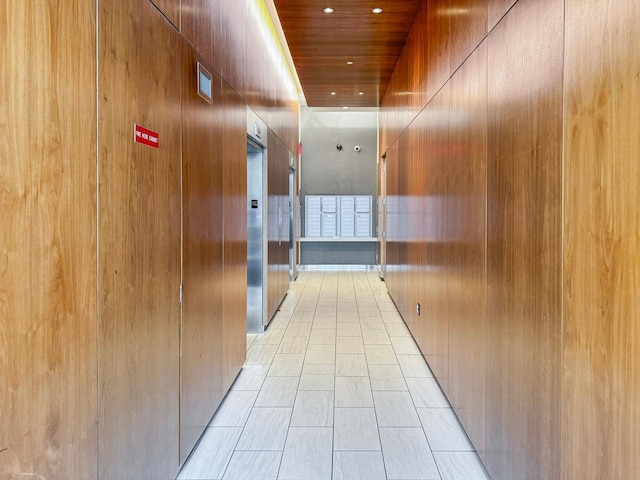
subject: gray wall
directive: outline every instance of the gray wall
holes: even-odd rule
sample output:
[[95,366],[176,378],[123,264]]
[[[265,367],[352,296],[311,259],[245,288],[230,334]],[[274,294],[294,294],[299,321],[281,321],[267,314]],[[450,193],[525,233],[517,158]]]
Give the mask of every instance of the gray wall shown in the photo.
[[[301,161],[301,210],[302,234],[305,230],[304,218],[305,195],[333,194],[338,195],[371,195],[373,199],[372,236],[376,236],[377,218],[377,190],[378,120],[376,111],[355,111],[333,112],[301,107],[301,135],[303,150]],[[357,264],[372,265],[376,264],[376,243],[302,242],[300,264]],[[353,150],[356,144],[361,147],[360,153]],[[337,144],[342,144],[342,151],[336,148]]]

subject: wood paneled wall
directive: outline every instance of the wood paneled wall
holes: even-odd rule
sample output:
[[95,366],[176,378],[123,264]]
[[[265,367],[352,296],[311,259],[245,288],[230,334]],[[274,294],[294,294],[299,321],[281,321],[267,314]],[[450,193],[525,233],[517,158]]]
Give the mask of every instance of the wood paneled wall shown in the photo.
[[448,388],[449,316],[448,279],[449,275],[448,254],[449,242],[446,236],[448,205],[447,189],[450,164],[449,131],[448,117],[442,113],[449,111],[450,88],[447,83],[433,98],[425,110],[424,127],[426,141],[424,153],[427,160],[426,169],[426,198],[424,214],[426,218],[426,227],[424,233],[424,245],[426,252],[426,269],[422,278],[423,288],[417,300],[424,305],[423,318],[421,322],[422,335],[426,349],[425,356],[444,390]]
[[[428,217],[422,213],[427,210],[429,197],[428,193],[428,176],[424,174],[426,168],[431,168],[424,164],[423,148],[427,145],[427,130],[425,126],[427,119],[427,115],[424,111],[410,126],[408,130],[409,135],[407,145],[409,156],[408,190],[409,194],[407,208],[408,240],[407,253],[408,271],[412,274],[407,280],[409,301],[405,308],[414,332],[416,341],[425,352],[430,351],[426,341],[426,323],[422,321],[424,315],[428,315],[432,305],[425,304],[421,294],[425,287],[427,271],[427,240]],[[421,306],[421,312],[419,315],[416,307],[419,302]]]
[[[427,47],[426,70],[428,74],[425,84],[428,102],[432,99],[449,78],[451,71],[451,16],[451,0],[423,0],[423,16],[420,20],[424,22],[423,35],[427,35]],[[418,33],[420,29],[414,29],[411,35]],[[396,129],[401,130],[402,124]]]
[[[99,12],[99,90],[98,263],[98,406],[99,478],[164,478],[177,470],[179,463],[180,313],[179,292],[181,273],[181,54],[179,33],[145,0],[129,2],[101,2]],[[159,133],[159,149],[132,142],[134,122]]]
[[640,287],[640,222],[638,203],[640,188],[640,108],[640,67],[639,40],[640,4],[634,1],[612,2],[566,0],[566,49],[564,211],[564,322],[562,479],[636,478],[640,469]]
[[5,2],[0,9],[0,205],[0,478],[96,478],[96,467],[96,176],[95,9],[93,3],[43,2]]
[[[528,1],[519,2],[488,36],[489,83],[487,197],[487,299],[486,462],[489,471],[499,473],[499,478],[536,477],[558,478],[560,473],[559,439],[560,429],[560,374],[562,207],[562,91],[563,59],[562,50],[563,4],[561,0],[540,3]],[[527,40],[512,42],[515,37]]]
[[450,401],[473,443],[479,452],[484,453],[485,422],[486,332],[485,307],[486,285],[485,281],[486,257],[486,213],[487,203],[486,180],[487,160],[488,60],[487,45],[484,41],[453,76],[450,83],[449,158],[445,237],[448,245],[448,296],[451,300],[449,306],[449,369],[448,394]]
[[[223,319],[221,313],[223,309],[223,150],[219,148],[225,140],[223,133],[223,100],[221,79],[205,61],[186,42],[182,44],[182,172],[183,197],[182,282],[183,288],[181,336],[182,340],[181,363],[180,434],[180,461],[183,462],[210,421],[212,414],[223,398]],[[198,95],[196,66],[199,61],[212,75],[212,105]]]
[[[203,10],[193,19],[188,0],[130,1],[99,0],[96,5],[67,7],[51,0],[40,2],[13,2],[0,11],[0,217],[0,390],[0,478],[30,476],[55,479],[173,478],[242,366],[246,353],[246,92],[264,77],[270,77],[252,100],[282,144],[295,151],[298,141],[297,101],[287,85],[287,71],[280,50],[254,57],[250,68],[246,61],[247,31],[270,31],[266,16],[251,14],[256,2],[193,2]],[[204,63],[213,75],[213,106],[195,95],[196,61]],[[134,142],[134,122],[160,133],[158,150]],[[180,309],[180,282],[184,282],[184,304]]]
[[247,107],[243,100],[224,79],[222,83],[223,101],[223,210],[224,220],[223,233],[224,237],[223,290],[223,387],[226,392],[231,386],[246,359],[247,270],[247,156],[246,152],[247,140],[246,128],[247,122]]
[[398,292],[396,269],[400,264],[398,260],[397,250],[398,232],[398,210],[397,199],[399,198],[398,183],[399,170],[398,155],[398,146],[395,142],[385,153],[386,175],[386,217],[385,221],[386,231],[386,266],[387,270],[385,279],[389,292]]
[[294,82],[279,45],[275,39],[269,13],[263,0],[235,0],[231,2],[191,0],[181,0],[181,32],[210,63],[230,85],[287,146],[291,151],[296,152],[299,139],[298,124],[299,104]]
[[291,206],[289,204],[289,159],[290,153],[285,144],[278,139],[269,128],[268,135],[268,203],[267,236],[268,240],[267,309],[267,315],[270,320],[276,313],[289,288],[289,219]]
[[[488,13],[488,0],[450,0],[450,31],[449,35],[450,55],[450,72],[453,73],[459,67],[460,67],[469,54],[481,43],[487,31]],[[437,44],[441,42],[433,42]]]
[[518,0],[487,0],[486,2],[488,5],[488,28],[490,32],[516,2]]
[[182,2],[187,0],[150,0],[155,6],[157,8],[162,12],[169,22],[171,22],[175,27],[179,27],[180,23],[181,15],[181,6]]
[[[640,95],[640,62],[637,53],[639,7],[633,3],[518,0],[473,2],[435,0],[424,3],[382,103],[380,143],[387,162],[387,285],[396,303],[493,479],[584,478],[635,478],[639,465],[640,379],[637,278],[639,217],[636,209],[639,173],[638,99]],[[407,97],[426,99],[419,110]],[[422,316],[412,309],[421,302]]]

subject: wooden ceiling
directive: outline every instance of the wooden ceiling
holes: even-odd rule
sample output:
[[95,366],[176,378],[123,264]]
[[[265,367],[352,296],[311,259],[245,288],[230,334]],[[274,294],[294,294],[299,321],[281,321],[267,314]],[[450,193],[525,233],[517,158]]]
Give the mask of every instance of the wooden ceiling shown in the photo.
[[[378,107],[406,40],[413,21],[420,7],[421,0],[273,0],[309,107]],[[332,7],[335,11],[330,14],[324,13],[324,7]],[[372,14],[372,8],[382,8],[382,14]]]

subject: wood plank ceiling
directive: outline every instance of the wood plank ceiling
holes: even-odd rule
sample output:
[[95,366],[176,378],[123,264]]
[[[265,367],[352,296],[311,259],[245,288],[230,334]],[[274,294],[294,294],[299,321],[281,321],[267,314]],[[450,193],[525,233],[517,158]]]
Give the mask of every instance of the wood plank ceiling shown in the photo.
[[[378,107],[407,38],[409,31],[421,4],[420,0],[273,0],[309,107]],[[382,8],[382,13],[373,13],[373,8]],[[334,13],[324,13],[326,7],[332,8]]]

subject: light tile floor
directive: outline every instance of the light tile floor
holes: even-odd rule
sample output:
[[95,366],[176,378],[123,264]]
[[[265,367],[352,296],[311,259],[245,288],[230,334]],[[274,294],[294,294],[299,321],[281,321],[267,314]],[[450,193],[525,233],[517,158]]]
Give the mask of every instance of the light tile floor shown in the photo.
[[182,480],[278,479],[287,480],[484,480],[489,478],[389,296],[375,271],[326,271],[303,271],[291,288],[280,310],[264,334],[248,336],[246,364],[178,478]]

